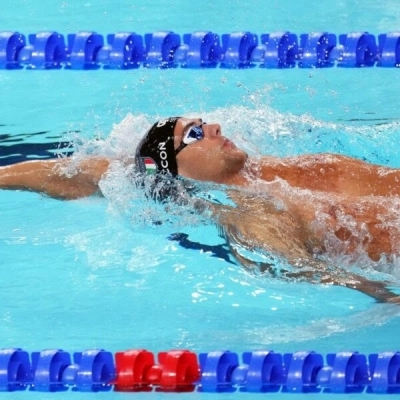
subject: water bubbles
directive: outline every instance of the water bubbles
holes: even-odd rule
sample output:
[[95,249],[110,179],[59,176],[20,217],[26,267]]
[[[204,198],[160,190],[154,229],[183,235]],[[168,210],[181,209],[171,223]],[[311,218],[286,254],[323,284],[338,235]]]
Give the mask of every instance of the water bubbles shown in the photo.
[[[266,155],[283,156],[325,151],[356,156],[374,162],[380,157],[391,160],[390,153],[394,148],[392,142],[400,138],[398,121],[379,121],[372,123],[338,121],[334,122],[321,121],[308,114],[296,115],[279,111],[270,106],[270,93],[276,86],[266,86],[257,91],[250,92],[240,81],[236,86],[245,90],[247,98],[247,105],[236,105],[217,109],[202,113],[201,117],[209,123],[216,122],[222,124],[222,134],[233,140],[238,147],[243,149],[251,156],[251,160],[260,158]],[[88,156],[105,156],[112,159],[110,170],[100,183],[101,189],[109,203],[109,212],[122,214],[133,230],[144,229],[162,234],[171,234],[172,229],[202,225],[212,223],[209,217],[194,211],[192,198],[205,198],[209,201],[218,201],[231,206],[229,197],[219,195],[224,191],[217,185],[205,183],[196,185],[196,192],[187,191],[183,182],[179,182],[177,189],[179,201],[165,203],[153,200],[154,187],[150,181],[143,182],[135,173],[133,161],[136,147],[144,133],[158,117],[154,116],[128,114],[122,121],[114,126],[110,134],[106,138],[81,139],[74,141],[76,152],[68,174],[75,174],[80,160]],[[355,261],[341,257],[344,245],[327,227],[326,215],[322,212],[315,217],[314,228],[324,233],[327,254],[339,264],[348,265]],[[337,214],[338,222],[345,227],[354,235],[365,235],[369,232],[362,232],[348,216]],[[383,259],[374,266],[384,273],[393,273],[393,269]],[[302,202],[309,201],[310,193],[301,194],[292,189],[291,196],[296,197]],[[365,252],[360,248],[357,254],[357,263],[364,262]],[[256,257],[267,257],[264,253],[260,252]],[[253,296],[257,296],[263,293],[254,291]],[[226,82],[226,77],[221,77],[221,83]],[[162,185],[156,190],[163,191]],[[277,209],[281,206],[276,202]]]
[[309,92],[307,93],[311,96],[310,97],[314,96],[317,92],[315,89],[309,86],[307,86],[304,88],[306,92]]

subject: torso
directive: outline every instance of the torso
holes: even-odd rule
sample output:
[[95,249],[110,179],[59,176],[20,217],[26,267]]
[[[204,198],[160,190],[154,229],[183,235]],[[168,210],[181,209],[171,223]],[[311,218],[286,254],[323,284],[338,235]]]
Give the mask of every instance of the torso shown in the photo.
[[270,198],[231,193],[232,198],[238,206],[234,213],[234,219],[231,214],[225,218],[237,233],[249,246],[260,247],[279,252],[283,256],[290,259],[303,258],[316,255],[325,254],[333,256],[346,255],[356,260],[367,254],[371,260],[376,261],[386,255],[390,261],[392,255],[400,255],[400,207],[391,200],[373,197],[361,199],[352,197],[334,196],[319,192],[312,194],[308,191],[290,190],[286,188],[278,195],[270,190]]
[[398,171],[385,170],[388,181],[377,180],[377,176],[384,169],[340,156],[306,156],[299,158],[282,159],[270,158],[264,159],[259,180],[249,185],[247,194],[240,191],[232,191],[231,196],[238,206],[233,224],[235,229],[242,238],[247,237],[253,245],[276,248],[287,258],[297,255],[301,257],[323,253],[341,255],[345,254],[356,259],[366,255],[374,262],[385,256],[400,255],[400,207],[397,195],[398,187],[392,183],[398,178]]

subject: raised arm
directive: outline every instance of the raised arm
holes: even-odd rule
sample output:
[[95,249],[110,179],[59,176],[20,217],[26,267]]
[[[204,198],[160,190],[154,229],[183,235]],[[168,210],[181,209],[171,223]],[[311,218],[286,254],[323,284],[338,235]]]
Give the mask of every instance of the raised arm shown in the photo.
[[107,171],[109,164],[109,160],[104,158],[92,157],[80,162],[77,166],[76,173],[67,176],[64,171],[71,159],[36,160],[23,162],[0,168],[0,189],[17,190],[24,190],[42,193],[55,198],[64,199],[74,199],[92,195],[98,191],[98,184],[101,178]]

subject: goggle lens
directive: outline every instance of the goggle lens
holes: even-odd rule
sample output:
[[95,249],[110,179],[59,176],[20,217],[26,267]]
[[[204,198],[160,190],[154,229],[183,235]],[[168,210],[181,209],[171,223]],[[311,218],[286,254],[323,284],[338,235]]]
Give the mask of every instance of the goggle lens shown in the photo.
[[198,126],[194,126],[189,129],[189,130],[185,135],[183,139],[183,143],[187,145],[192,143],[198,140],[202,140],[204,137],[204,132],[202,128],[203,123],[202,125]]
[[191,126],[188,131],[184,134],[183,138],[179,146],[175,151],[175,155],[176,155],[184,148],[188,145],[204,138],[204,132],[202,126],[207,123],[203,122],[200,125],[196,126]]

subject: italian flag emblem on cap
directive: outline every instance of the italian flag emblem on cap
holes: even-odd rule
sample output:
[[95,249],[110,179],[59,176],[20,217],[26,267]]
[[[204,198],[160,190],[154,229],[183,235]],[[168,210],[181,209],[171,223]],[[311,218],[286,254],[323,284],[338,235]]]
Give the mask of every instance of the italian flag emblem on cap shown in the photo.
[[146,169],[146,173],[149,175],[155,173],[157,170],[157,166],[153,159],[148,157],[144,158],[143,161]]

